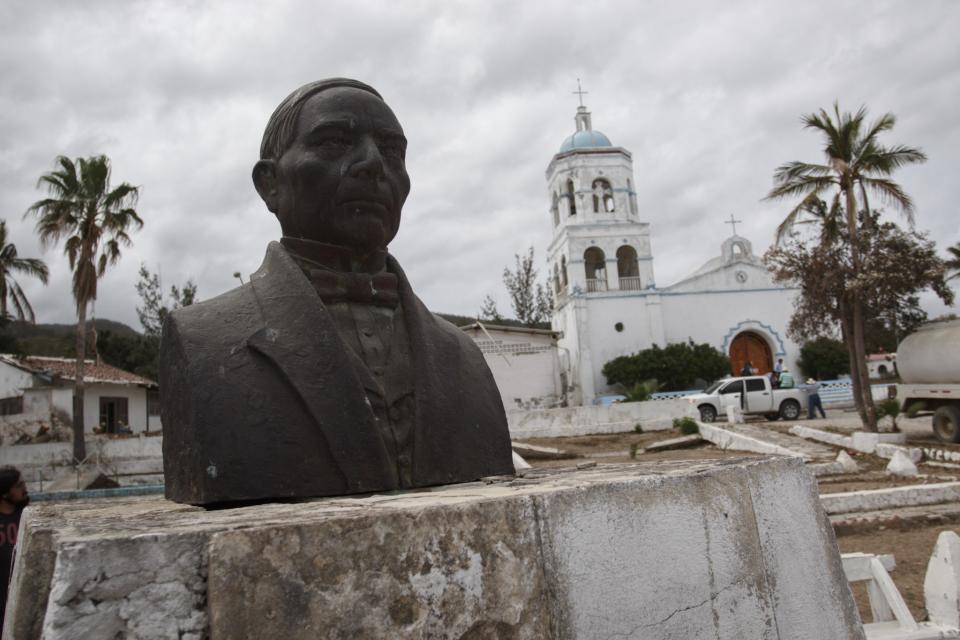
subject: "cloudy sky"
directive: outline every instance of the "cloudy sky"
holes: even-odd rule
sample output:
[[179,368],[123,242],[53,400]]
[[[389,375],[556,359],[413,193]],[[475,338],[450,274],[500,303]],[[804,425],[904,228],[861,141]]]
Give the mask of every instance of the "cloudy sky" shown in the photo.
[[[486,293],[494,295],[503,311],[509,308],[499,273],[531,244],[542,267],[551,227],[544,171],[563,139],[574,130],[576,78],[582,79],[595,127],[632,152],[641,216],[651,223],[656,279],[663,286],[681,278],[718,253],[731,212],[744,221],[737,229],[762,253],[789,204],[762,202],[775,167],[787,159],[820,160],[818,138],[800,127],[799,116],[839,100],[846,110],[866,104],[873,114],[892,111],[900,120],[886,141],[921,146],[931,159],[925,165],[903,169],[896,177],[916,201],[918,225],[943,248],[960,241],[956,203],[960,201],[960,43],[960,2],[938,1],[756,2],[605,1],[583,2],[430,1],[220,2],[37,2],[0,4],[0,211],[22,256],[42,256],[52,268],[50,286],[23,282],[41,322],[73,322],[69,271],[60,246],[42,251],[24,211],[43,194],[36,190],[37,177],[52,169],[55,156],[109,155],[115,179],[143,186],[138,209],[146,224],[101,284],[95,314],[137,326],[135,278],[140,262],[161,273],[165,287],[194,278],[204,299],[237,285],[232,273],[256,270],[268,240],[278,238],[279,226],[255,193],[250,178],[265,123],[277,103],[296,86],[323,77],[346,76],[368,81],[384,95],[406,130],[412,187],[400,233],[391,246],[423,300],[435,311],[474,315]],[[946,309],[927,297],[931,314]]]

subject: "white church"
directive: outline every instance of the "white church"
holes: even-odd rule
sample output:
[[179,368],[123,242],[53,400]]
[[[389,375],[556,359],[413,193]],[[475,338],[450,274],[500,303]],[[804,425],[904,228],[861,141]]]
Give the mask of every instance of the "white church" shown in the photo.
[[[785,336],[796,291],[776,285],[747,239],[734,233],[720,244],[718,254],[689,276],[669,286],[659,287],[655,281],[650,223],[643,221],[638,207],[631,152],[613,145],[603,133],[593,128],[587,107],[579,106],[575,117],[576,131],[564,141],[546,169],[553,235],[546,256],[556,299],[552,323],[557,349],[554,375],[538,377],[557,380],[554,396],[558,404],[587,405],[599,396],[620,391],[609,387],[601,371],[604,364],[617,356],[628,355],[651,346],[682,342],[708,343],[730,356],[732,371],[739,372],[748,359],[762,374],[771,370],[776,360],[783,358],[786,369],[795,370],[799,347]],[[513,383],[510,389],[501,388],[506,407],[529,404],[524,396],[545,390],[517,389]],[[496,339],[482,344],[499,384],[503,358],[495,347]]]

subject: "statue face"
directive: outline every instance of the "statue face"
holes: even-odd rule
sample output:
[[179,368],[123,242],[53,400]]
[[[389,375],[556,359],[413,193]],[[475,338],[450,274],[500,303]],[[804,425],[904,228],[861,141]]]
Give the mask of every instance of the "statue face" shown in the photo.
[[363,251],[385,248],[397,233],[403,204],[409,192],[410,182],[405,167],[406,140],[399,122],[387,105],[373,94],[356,88],[336,87],[313,95],[304,104],[300,113],[294,142],[276,162],[260,161],[254,171],[258,191],[278,218],[285,235],[350,247]]

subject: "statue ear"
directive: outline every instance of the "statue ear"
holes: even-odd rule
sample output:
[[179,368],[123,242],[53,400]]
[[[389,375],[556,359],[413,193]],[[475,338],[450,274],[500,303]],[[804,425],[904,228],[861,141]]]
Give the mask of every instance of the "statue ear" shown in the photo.
[[255,165],[252,173],[252,177],[256,190],[267,206],[268,209],[275,214],[277,213],[278,196],[277,183],[277,168],[275,160],[260,160]]

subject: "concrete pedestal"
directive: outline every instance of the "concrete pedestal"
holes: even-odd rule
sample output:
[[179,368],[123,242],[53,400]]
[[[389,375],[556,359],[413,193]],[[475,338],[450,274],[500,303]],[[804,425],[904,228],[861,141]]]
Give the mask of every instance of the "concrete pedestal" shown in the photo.
[[518,480],[439,487],[431,490],[208,511],[156,499],[129,499],[32,507],[24,517],[4,637],[54,640],[88,638],[283,639],[411,637],[420,638],[680,638],[833,640],[864,637],[830,527],[818,501],[814,480],[799,459],[764,459],[608,465],[577,471],[536,472]]

